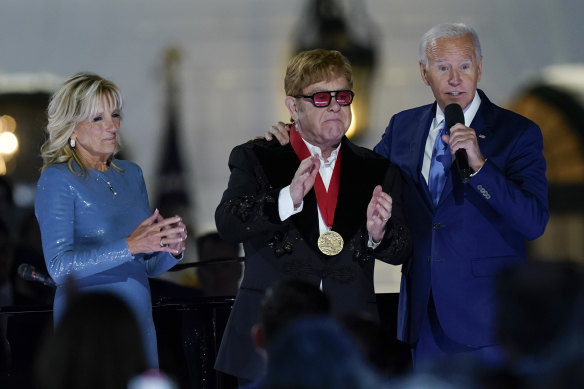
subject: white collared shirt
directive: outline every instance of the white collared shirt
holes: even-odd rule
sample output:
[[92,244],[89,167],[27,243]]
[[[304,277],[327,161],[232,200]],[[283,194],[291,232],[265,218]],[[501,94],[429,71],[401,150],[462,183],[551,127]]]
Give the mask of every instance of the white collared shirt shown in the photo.
[[[428,184],[428,180],[433,149],[436,138],[443,126],[444,113],[437,104],[436,110],[436,114],[431,124],[430,130],[425,145],[422,169],[422,174]],[[471,103],[464,110],[465,126],[470,126],[480,106],[481,100],[477,91]],[[454,155],[452,160],[454,163]]]

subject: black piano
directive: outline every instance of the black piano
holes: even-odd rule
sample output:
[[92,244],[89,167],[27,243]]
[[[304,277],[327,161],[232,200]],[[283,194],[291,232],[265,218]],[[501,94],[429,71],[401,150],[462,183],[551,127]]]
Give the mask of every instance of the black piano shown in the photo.
[[[235,297],[206,297],[193,295],[185,298],[179,298],[173,293],[169,296],[160,296],[153,287],[153,293],[153,311],[154,320],[157,330],[160,369],[171,377],[181,389],[231,389],[236,387],[236,381],[234,377],[215,371],[213,367],[216,355],[231,308]],[[32,366],[36,352],[43,339],[52,329],[52,306],[23,306],[3,307],[0,311],[0,322],[4,327],[5,336],[1,338],[0,387],[8,389],[23,389],[34,388],[32,378]],[[378,294],[381,320],[391,334],[395,334],[397,299],[397,294]],[[401,350],[404,359],[408,359],[410,353],[404,344]]]

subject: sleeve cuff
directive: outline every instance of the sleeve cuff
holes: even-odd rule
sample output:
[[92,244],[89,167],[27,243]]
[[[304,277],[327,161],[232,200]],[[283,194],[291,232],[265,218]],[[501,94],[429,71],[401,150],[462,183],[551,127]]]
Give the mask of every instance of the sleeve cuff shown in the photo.
[[289,218],[289,217],[302,211],[303,207],[303,202],[301,202],[299,206],[295,208],[290,193],[290,186],[287,186],[280,190],[278,198],[278,208],[280,219],[283,221]]
[[381,241],[379,242],[374,242],[372,237],[370,233],[369,235],[368,241],[367,246],[367,247],[372,249],[374,250],[380,245]]
[[479,173],[480,171],[484,166],[487,161],[487,160],[486,158],[482,166],[477,171],[470,174],[470,177],[472,177]]

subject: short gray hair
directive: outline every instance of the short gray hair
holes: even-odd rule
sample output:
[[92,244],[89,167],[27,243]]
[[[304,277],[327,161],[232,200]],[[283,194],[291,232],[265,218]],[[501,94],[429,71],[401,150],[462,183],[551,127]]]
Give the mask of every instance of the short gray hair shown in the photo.
[[473,28],[463,23],[442,23],[444,24],[439,24],[433,27],[423,35],[419,43],[419,61],[427,68],[428,63],[427,50],[428,46],[432,44],[437,40],[442,39],[454,38],[467,35],[471,35],[476,55],[478,62],[482,59],[481,47],[478,35]]

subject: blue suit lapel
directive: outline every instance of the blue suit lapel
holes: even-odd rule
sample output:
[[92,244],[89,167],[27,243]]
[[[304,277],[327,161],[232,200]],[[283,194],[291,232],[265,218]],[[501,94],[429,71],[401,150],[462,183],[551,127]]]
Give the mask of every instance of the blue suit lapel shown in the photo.
[[[411,142],[412,158],[415,158],[415,173],[410,176],[415,177],[417,180],[416,184],[419,191],[423,193],[422,197],[426,199],[426,204],[430,210],[434,208],[426,180],[422,173],[422,169],[427,138],[436,112],[436,102],[433,104],[428,106],[429,108],[424,111],[419,117],[413,128],[415,132]],[[448,180],[445,184],[448,185]]]
[[480,149],[483,150],[482,145],[486,143],[490,137],[490,133],[493,127],[491,123],[492,118],[495,116],[492,111],[494,106],[486,96],[482,90],[478,90],[479,95],[481,99],[481,103],[479,109],[472,122],[471,126],[476,132],[479,145]]
[[[435,104],[421,114],[413,124],[413,133],[411,137],[410,147],[412,162],[412,167],[414,172],[421,173],[426,142],[430,129],[431,124],[435,114]],[[412,174],[411,177],[418,177],[419,182],[427,187],[425,180],[422,175],[416,174]]]

